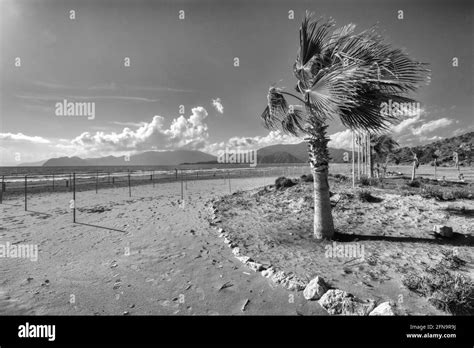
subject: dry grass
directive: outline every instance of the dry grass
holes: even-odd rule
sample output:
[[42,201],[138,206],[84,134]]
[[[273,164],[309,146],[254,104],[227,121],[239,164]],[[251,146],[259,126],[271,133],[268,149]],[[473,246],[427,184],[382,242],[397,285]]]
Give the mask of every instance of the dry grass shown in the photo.
[[472,192],[467,188],[459,188],[441,187],[437,187],[434,185],[423,185],[420,192],[420,195],[425,198],[434,198],[441,201],[450,201],[458,199],[474,199]]
[[441,261],[433,267],[427,267],[424,274],[420,275],[416,272],[409,272],[402,280],[403,284],[410,290],[428,298],[428,301],[437,308],[454,315],[474,315],[474,284],[471,279],[461,274],[454,271],[464,266],[466,262],[455,255],[451,253],[445,253]]
[[[336,287],[348,291],[361,298],[393,299],[400,295],[403,275],[412,274],[413,289],[421,281],[413,276],[425,274],[426,265],[433,265],[441,259],[443,251],[450,250],[452,255],[452,245],[456,245],[463,259],[472,260],[474,250],[469,244],[472,222],[470,218],[474,208],[471,201],[447,203],[424,198],[419,194],[421,188],[406,185],[410,178],[387,178],[383,180],[385,188],[377,187],[352,188],[351,180],[345,181],[342,176],[331,175],[329,179],[332,193],[333,214],[338,244],[355,244],[365,247],[365,260],[355,260],[325,256],[327,247],[332,244],[315,240],[312,235],[313,221],[313,185],[303,177],[292,187],[277,190],[273,184],[256,190],[222,198],[217,204],[225,229],[244,255],[268,262],[277,269],[293,275],[298,279],[309,281],[317,275],[331,282]],[[455,272],[463,275],[453,276],[452,272],[463,265],[463,261],[451,255],[443,259],[443,267],[450,273],[441,278],[442,273],[438,272],[437,284],[438,290],[429,295],[431,306],[426,298],[404,288],[404,306],[412,315],[441,315],[445,309],[460,313],[459,304],[468,298],[466,287],[470,282],[470,273],[462,268]],[[432,234],[433,224],[446,224],[446,215],[457,236],[454,240],[438,239]],[[449,286],[463,287],[463,291],[448,293]],[[403,191],[411,196],[405,198],[400,193],[403,184]],[[447,190],[461,187],[443,187],[437,186]],[[473,186],[463,185],[467,189]]]

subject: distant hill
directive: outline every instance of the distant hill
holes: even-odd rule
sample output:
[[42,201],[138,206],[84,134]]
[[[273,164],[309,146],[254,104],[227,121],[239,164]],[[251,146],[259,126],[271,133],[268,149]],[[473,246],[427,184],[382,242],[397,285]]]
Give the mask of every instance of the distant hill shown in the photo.
[[44,162],[42,166],[52,167],[53,166],[85,166],[90,165],[87,161],[76,156],[72,157],[64,157],[54,158],[50,159],[45,162]]
[[30,167],[41,166],[47,161],[45,160],[41,160],[43,161],[33,162],[28,162],[19,164],[19,167]]
[[[206,164],[217,163],[217,157],[200,151],[186,150],[177,150],[175,151],[166,151],[162,152],[156,151],[149,151],[130,156],[129,161],[125,161],[125,157],[110,156],[95,158],[65,157],[53,158],[46,161],[41,165],[46,167],[63,166],[97,166],[138,165],[168,165],[191,164]],[[264,164],[273,163],[304,163],[308,161],[307,143],[303,142],[298,144],[284,144],[274,145],[262,148],[257,151],[257,161]],[[341,149],[328,148],[332,162],[343,162],[343,154],[348,151]]]
[[[167,165],[217,163],[217,157],[200,151],[186,150],[176,150],[174,151],[149,151],[130,156],[129,161],[125,161],[125,156],[118,157],[110,156],[95,158],[66,157],[54,158],[40,162],[19,164],[21,166],[31,166],[42,165],[47,167],[58,166],[99,166],[108,165],[112,166],[121,165]],[[437,141],[429,144],[412,147],[402,147],[395,154],[401,163],[412,163],[412,150],[419,152],[420,164],[430,164],[433,160],[432,155],[436,150],[440,150],[439,165],[453,165],[453,151],[458,151],[461,166],[474,161],[474,152],[464,151],[460,149],[461,144],[466,148],[474,148],[474,131],[462,135]],[[257,161],[262,164],[281,163],[304,163],[308,161],[308,154],[306,141],[296,144],[279,144],[261,148],[257,152]],[[329,148],[331,162],[342,163],[345,153],[350,150]]]
[[109,156],[97,158],[90,158],[82,159],[78,157],[67,157],[53,158],[46,161],[43,165],[48,167],[55,166],[92,166],[115,165],[178,165],[184,163],[193,163],[211,161],[215,160],[216,157],[200,151],[186,150],[178,150],[174,151],[166,151],[162,152],[156,151],[149,151],[130,156],[127,162],[125,156],[116,157],[114,156]]
[[298,163],[305,162],[298,158],[287,152],[282,151],[278,151],[278,152],[271,153],[259,158],[257,153],[257,159],[258,159],[257,163],[261,163],[265,164],[272,163]]
[[[257,151],[257,159],[258,163],[303,163],[308,161],[308,146],[306,142],[302,142],[297,144],[282,144],[274,145],[262,148]],[[348,150],[341,149],[329,148],[329,153],[331,158],[331,162],[335,162],[339,163],[344,162],[344,153],[348,152]]]
[[474,132],[470,132],[459,136],[443,139],[429,144],[412,147],[402,147],[394,154],[400,161],[400,163],[411,163],[413,158],[412,150],[418,153],[420,164],[430,164],[433,160],[432,154],[437,150],[441,153],[438,159],[438,163],[442,164],[453,165],[453,152],[457,151],[459,155],[459,160],[461,165],[466,165],[470,162],[474,162],[474,155],[473,151],[464,151],[460,148],[461,144],[465,147],[474,149]]

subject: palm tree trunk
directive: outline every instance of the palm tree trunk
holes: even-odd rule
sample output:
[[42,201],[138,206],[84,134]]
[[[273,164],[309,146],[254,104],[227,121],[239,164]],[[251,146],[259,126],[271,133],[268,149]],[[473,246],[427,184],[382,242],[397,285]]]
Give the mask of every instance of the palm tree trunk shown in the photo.
[[326,135],[327,125],[317,122],[312,125],[313,135],[306,139],[309,146],[309,160],[314,180],[314,237],[317,239],[329,239],[333,237],[334,233],[334,227],[330,201],[328,177],[328,172],[329,154],[327,144],[329,140]]
[[369,176],[368,157],[368,134],[369,133],[365,132],[365,144],[365,173],[368,178]]
[[352,162],[352,187],[355,188],[355,163],[354,140],[354,131],[351,132],[352,136],[352,158],[351,156]]
[[413,159],[413,165],[412,172],[411,181],[415,180],[416,173],[417,161],[418,161],[417,156],[416,154],[413,154],[414,158]]
[[387,156],[382,169],[383,171],[383,178],[387,177],[386,176],[386,174],[388,166],[389,159],[388,156]]
[[[374,177],[374,166],[372,154],[372,150],[370,147],[369,158],[369,167],[370,169],[369,174],[371,178]],[[377,176],[378,178],[378,175]]]
[[360,138],[360,134],[361,133],[357,132],[357,155],[358,173],[358,180],[360,180],[361,174],[360,162],[361,158],[361,148],[360,150],[361,143]]
[[361,158],[362,176],[365,176],[366,172],[365,174],[365,137],[363,131],[361,134]]
[[365,136],[365,172],[367,177],[369,177],[368,162],[368,134],[366,131]]
[[370,132],[368,135],[368,154],[369,172],[369,176],[371,179],[374,175],[374,166],[373,159],[372,154],[373,156],[372,150],[372,146],[370,138]]

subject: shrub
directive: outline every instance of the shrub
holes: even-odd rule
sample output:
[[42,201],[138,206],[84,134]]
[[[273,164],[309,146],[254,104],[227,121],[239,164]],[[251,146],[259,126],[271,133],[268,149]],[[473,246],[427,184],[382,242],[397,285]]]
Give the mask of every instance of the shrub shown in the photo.
[[346,176],[341,174],[335,174],[334,177],[337,181],[342,182],[347,181],[350,179]]
[[420,181],[416,180],[412,180],[407,183],[407,185],[410,187],[417,188],[421,187],[421,185]]
[[276,189],[280,189],[290,187],[295,185],[295,184],[291,179],[281,176],[283,177],[278,177],[275,181],[275,185]]
[[415,194],[414,192],[407,190],[402,190],[400,193],[401,196],[403,197],[414,196]]
[[[372,186],[376,187],[379,186],[380,180],[376,178],[370,178],[366,176],[361,176],[360,183],[361,186]],[[346,179],[348,179],[347,177]]]
[[426,184],[435,185],[440,185],[440,182],[438,180],[427,178],[417,178],[417,182],[418,180],[422,185]]
[[371,182],[369,178],[366,176],[361,176],[360,180],[360,184],[363,186],[370,186]]
[[451,191],[455,199],[473,199],[473,193],[466,189],[455,189]]
[[451,270],[456,270],[466,265],[466,261],[460,258],[454,253],[450,251],[442,251],[443,255],[443,257],[439,263],[442,266]]
[[466,188],[442,189],[429,185],[422,187],[421,196],[425,198],[434,198],[438,200],[448,201],[458,199],[473,199],[473,194]]
[[471,279],[461,274],[449,271],[445,269],[441,263],[436,266],[427,269],[425,275],[419,275],[413,272],[408,274],[402,278],[402,283],[410,290],[428,298],[428,301],[437,308],[456,315],[463,314],[474,314],[474,285]]
[[421,196],[425,198],[434,198],[438,200],[443,200],[443,193],[440,189],[430,185],[426,185],[428,186],[423,187],[421,191]]
[[371,192],[368,190],[362,190],[358,192],[358,197],[359,201],[364,202],[378,202],[379,200],[379,199],[371,195]]
[[307,174],[309,175],[302,175],[300,178],[302,182],[313,182],[314,180],[314,179],[312,174]]

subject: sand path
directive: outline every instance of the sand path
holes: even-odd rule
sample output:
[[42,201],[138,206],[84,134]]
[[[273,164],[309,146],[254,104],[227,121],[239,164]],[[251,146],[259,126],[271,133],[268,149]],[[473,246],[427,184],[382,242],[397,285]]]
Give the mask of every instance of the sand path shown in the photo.
[[[243,314],[266,315],[326,314],[316,302],[307,302],[300,293],[292,293],[247,268],[237,260],[206,221],[208,211],[204,205],[209,199],[229,193],[228,181],[218,180],[188,182],[185,192],[185,205],[181,204],[180,182],[134,187],[132,197],[128,198],[128,189],[124,188],[79,192],[76,197],[77,223],[73,224],[69,207],[70,193],[38,194],[29,198],[29,212],[24,211],[22,198],[6,200],[1,206],[0,243],[37,244],[39,249],[38,261],[10,258],[0,258],[0,314],[119,315],[158,315],[167,314],[184,315]],[[248,178],[231,180],[231,191],[250,189],[270,183],[274,178]]]

